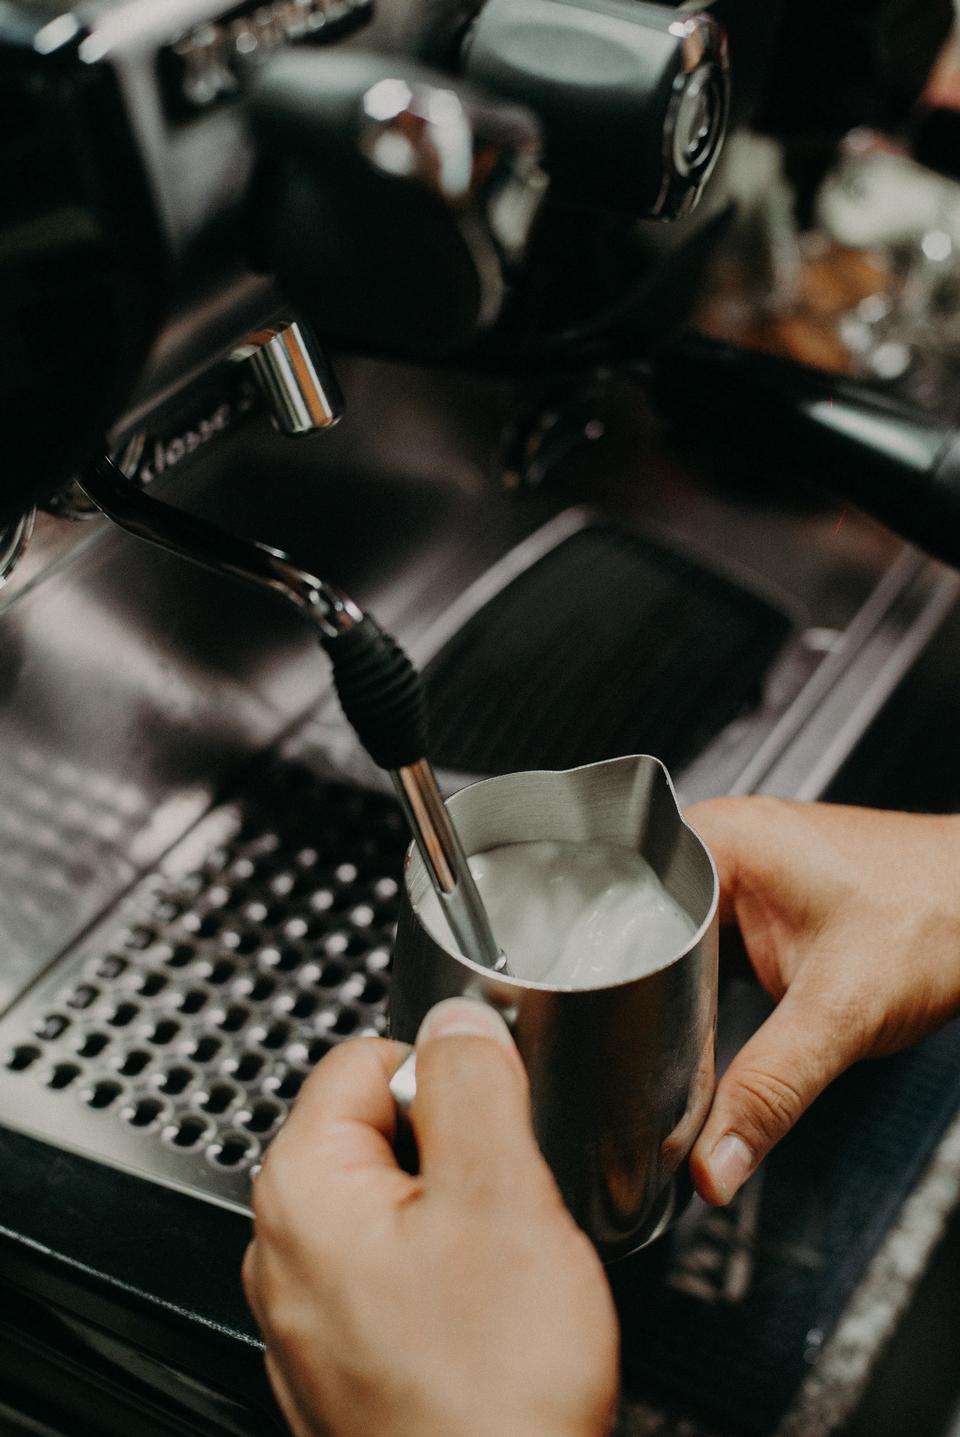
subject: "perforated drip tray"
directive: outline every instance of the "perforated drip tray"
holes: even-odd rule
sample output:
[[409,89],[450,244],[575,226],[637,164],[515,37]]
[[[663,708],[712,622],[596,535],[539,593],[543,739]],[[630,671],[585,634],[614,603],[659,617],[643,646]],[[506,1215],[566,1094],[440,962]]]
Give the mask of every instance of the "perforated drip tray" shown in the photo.
[[406,839],[400,811],[390,797],[320,779],[297,764],[279,763],[260,776],[245,795],[212,811],[112,913],[84,936],[0,1021],[0,1108],[5,1122],[58,1144],[232,1207],[246,1208],[251,1177],[309,1070],[330,1047],[348,1036],[384,1032],[388,968],[399,900],[399,875]]

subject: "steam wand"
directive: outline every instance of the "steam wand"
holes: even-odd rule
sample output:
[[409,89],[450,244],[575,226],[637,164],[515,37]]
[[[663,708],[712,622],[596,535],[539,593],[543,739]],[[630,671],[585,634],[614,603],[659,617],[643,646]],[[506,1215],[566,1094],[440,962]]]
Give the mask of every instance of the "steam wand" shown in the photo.
[[99,508],[125,530],[184,558],[267,589],[291,603],[314,626],[333,665],[334,682],[345,715],[371,758],[389,774],[454,938],[465,957],[496,971],[505,971],[506,958],[498,946],[458,836],[442,800],[431,765],[426,757],[426,716],[420,677],[401,647],[343,592],[299,567],[287,554],[261,543],[231,535],[144,492],[115,462],[105,457],[82,479],[82,487]]

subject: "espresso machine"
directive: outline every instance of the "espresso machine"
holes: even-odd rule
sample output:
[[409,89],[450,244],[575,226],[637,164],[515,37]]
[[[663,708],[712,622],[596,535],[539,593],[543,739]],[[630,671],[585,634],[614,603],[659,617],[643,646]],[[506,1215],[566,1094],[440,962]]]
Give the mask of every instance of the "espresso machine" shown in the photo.
[[[747,124],[781,137],[799,170],[852,122],[909,107],[949,22],[949,4],[907,19],[909,46],[873,45],[896,6],[803,22],[790,4],[652,4],[629,0],[388,0],[317,0],[227,4],[222,0],[7,0],[0,4],[0,523],[0,674],[4,845],[0,863],[0,1424],[17,1433],[282,1433],[239,1282],[251,1180],[308,1071],[338,1041],[385,1030],[400,867],[408,836],[394,788],[344,719],[331,674],[341,620],[367,611],[398,640],[423,675],[430,753],[445,794],[480,776],[649,751],[669,764],[684,802],[722,792],[820,798],[956,603],[959,499],[952,421],[848,382],[731,350],[685,328],[737,206]],[[960,1174],[953,1034],[864,1078],[855,1074],[722,1214],[693,1205],[656,1254],[614,1277],[625,1323],[625,1433],[829,1433],[855,1404],[881,1337],[863,1335],[865,1305],[883,1321],[905,1304]],[[734,982],[721,1011],[721,1044],[736,1045],[764,1015],[756,994]],[[907,1196],[927,1170],[929,1205],[901,1272]],[[854,1144],[832,1169],[815,1153],[855,1112]],[[853,116],[840,52],[856,55],[858,114]],[[832,62],[815,97],[806,81],[825,43]],[[709,446],[723,480],[669,435]],[[850,502],[810,496],[809,479],[826,477]],[[921,1103],[929,1121],[882,1128]]]

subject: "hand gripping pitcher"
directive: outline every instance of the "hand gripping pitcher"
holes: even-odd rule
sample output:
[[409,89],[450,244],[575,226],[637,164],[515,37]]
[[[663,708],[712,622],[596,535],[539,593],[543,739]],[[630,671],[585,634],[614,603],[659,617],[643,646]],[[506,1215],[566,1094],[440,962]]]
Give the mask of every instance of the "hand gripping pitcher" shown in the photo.
[[[444,997],[467,996],[492,1004],[508,1021],[530,1078],[535,1135],[571,1211],[607,1261],[626,1255],[659,1237],[682,1206],[686,1184],[685,1161],[707,1113],[714,1089],[718,879],[711,856],[697,834],[683,821],[670,777],[660,760],[634,755],[566,771],[533,771],[494,777],[457,792],[447,804],[468,855],[518,843],[604,844],[636,851],[648,862],[668,895],[690,918],[694,930],[686,943],[646,957],[641,975],[590,986],[566,987],[492,971],[466,959],[430,914],[428,876],[417,850],[408,851],[393,974],[390,1019],[392,1036],[411,1044],[427,1011]],[[399,1103],[410,1100],[414,1088],[409,1059],[393,1085]]]

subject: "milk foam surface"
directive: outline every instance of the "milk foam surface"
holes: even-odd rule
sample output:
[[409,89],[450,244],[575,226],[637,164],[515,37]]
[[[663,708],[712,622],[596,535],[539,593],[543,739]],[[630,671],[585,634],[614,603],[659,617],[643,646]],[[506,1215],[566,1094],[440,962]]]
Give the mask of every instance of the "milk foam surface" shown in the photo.
[[[501,846],[470,858],[469,863],[491,920],[492,929],[514,976],[565,987],[586,988],[624,981],[658,969],[685,948],[696,930],[691,917],[670,897],[648,863],[631,849],[599,842],[571,843],[540,841]],[[420,918],[433,933],[450,932],[432,890],[419,905]]]

